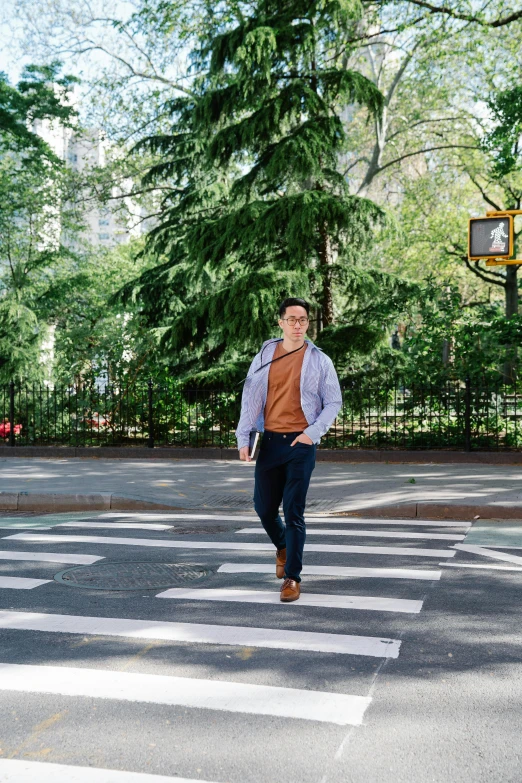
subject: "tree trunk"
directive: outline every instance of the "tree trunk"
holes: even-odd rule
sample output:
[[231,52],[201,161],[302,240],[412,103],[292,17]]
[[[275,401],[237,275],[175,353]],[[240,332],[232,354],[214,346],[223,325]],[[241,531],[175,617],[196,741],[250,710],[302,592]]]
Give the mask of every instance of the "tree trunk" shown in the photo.
[[319,335],[322,330],[323,326],[322,312],[322,308],[319,306],[318,308],[317,306],[316,323],[316,337]]
[[323,226],[321,230],[321,242],[319,263],[322,281],[321,310],[322,320],[322,327],[332,324],[334,319],[333,304],[332,275],[332,271],[333,255],[330,238],[328,234],[326,226]]
[[[518,284],[517,277],[518,265],[506,265],[506,272],[505,295],[505,314],[507,319],[514,315],[518,314]],[[504,383],[514,382],[516,378],[517,353],[515,344],[508,346],[508,358],[504,364],[503,371]]]
[[506,319],[518,313],[518,294],[517,277],[518,265],[507,265],[506,270],[505,299],[506,303]]
[[442,362],[444,367],[448,366],[450,362],[450,340],[444,337],[442,347]]

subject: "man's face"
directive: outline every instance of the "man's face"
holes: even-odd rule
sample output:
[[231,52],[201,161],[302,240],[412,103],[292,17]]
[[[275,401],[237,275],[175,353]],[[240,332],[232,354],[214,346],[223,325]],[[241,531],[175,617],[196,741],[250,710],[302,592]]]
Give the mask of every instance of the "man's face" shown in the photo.
[[[305,336],[309,325],[306,309],[300,306],[289,306],[279,321],[279,325],[283,332],[285,338],[292,342],[301,343]],[[301,323],[299,319],[307,319]]]

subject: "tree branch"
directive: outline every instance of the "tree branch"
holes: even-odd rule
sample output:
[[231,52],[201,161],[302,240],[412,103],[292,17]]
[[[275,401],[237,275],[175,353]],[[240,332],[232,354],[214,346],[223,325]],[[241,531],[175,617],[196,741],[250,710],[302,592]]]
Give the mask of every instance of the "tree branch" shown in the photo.
[[433,14],[443,14],[459,20],[476,23],[482,26],[496,28],[511,24],[513,22],[522,19],[522,10],[514,12],[506,17],[502,17],[490,22],[482,19],[475,14],[469,14],[458,12],[447,6],[443,6],[434,5],[424,0],[408,0],[406,1],[418,7],[425,8]]
[[490,300],[478,300],[476,301],[471,301],[463,304],[463,307],[469,307],[469,308],[478,306],[490,304]]
[[380,173],[391,166],[401,162],[401,161],[411,157],[442,149],[458,149],[460,148],[477,150],[477,146],[467,145],[441,145],[405,154],[383,165],[377,170],[376,174]]
[[[397,28],[379,30],[378,32],[372,33],[363,33],[361,36],[347,39],[346,44],[341,47],[332,57],[327,58],[324,62],[327,63],[337,59],[343,55],[346,51],[351,50],[354,44],[358,44],[358,48],[386,43],[383,41],[371,39],[377,39],[387,34],[393,34],[402,32],[402,28],[397,27]],[[417,19],[410,22],[408,25],[412,27],[424,21],[422,16]]]
[[405,131],[423,124],[432,123],[442,122],[447,121],[453,121],[465,119],[468,119],[466,115],[458,117],[447,117],[428,119],[421,120],[415,123],[409,124],[389,135],[387,140],[388,142]]
[[368,164],[370,163],[370,161],[367,157],[363,156],[359,158],[358,158],[344,169],[342,173],[343,176],[346,176],[350,170],[356,166],[360,163],[364,162]]
[[[454,256],[457,258],[466,260],[467,256],[460,247],[456,250],[450,250],[447,248],[445,248],[445,252],[447,255]],[[484,270],[481,269],[478,265],[480,261],[475,261],[475,266],[482,272],[501,279],[504,283],[505,277],[502,273]]]
[[492,272],[491,274],[499,277],[504,279],[504,283],[489,277],[485,274],[485,270],[483,270],[478,266],[479,262],[477,260],[474,266],[471,265],[466,255],[462,257],[465,262],[467,267],[471,271],[481,279],[486,282],[492,284],[505,288],[505,278],[499,273]]
[[421,43],[420,38],[415,44],[412,49],[405,57],[399,68],[395,74],[385,98],[386,105],[389,106],[391,102],[394,93],[399,83],[414,55],[416,50]]
[[501,207],[492,200],[486,193],[482,187],[476,179],[468,172],[467,172],[470,179],[480,192],[484,200],[497,211],[501,211]]
[[98,44],[91,42],[90,45],[86,46],[82,49],[78,50],[77,54],[84,54],[90,51],[97,50],[102,52],[124,65],[130,72],[133,76],[142,78],[148,81],[158,81],[174,88],[182,92],[191,97],[193,97],[193,93],[183,86],[178,83],[157,74],[151,75],[141,71],[136,70],[130,63],[119,55]]

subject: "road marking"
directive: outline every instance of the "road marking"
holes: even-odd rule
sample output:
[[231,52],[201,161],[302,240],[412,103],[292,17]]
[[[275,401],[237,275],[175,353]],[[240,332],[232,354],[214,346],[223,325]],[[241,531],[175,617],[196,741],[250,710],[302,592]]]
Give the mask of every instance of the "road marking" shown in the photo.
[[[10,752],[8,758],[11,759],[14,757],[19,755],[21,751],[25,749],[39,739],[43,733],[60,721],[67,715],[68,710],[62,710],[64,711],[52,715],[35,726],[27,738]],[[4,779],[0,777],[0,781]],[[35,755],[33,752],[31,755]]]
[[100,560],[104,559],[104,557],[91,555],[69,554],[32,552],[0,550],[0,560],[34,561],[43,562],[51,562],[77,564],[91,564]]
[[[314,529],[307,526],[307,535],[340,536],[351,536],[380,538],[409,539],[426,539],[456,541],[462,541],[466,537],[463,535],[407,532],[385,531],[348,530],[328,529]],[[237,534],[251,534],[266,535],[264,528],[244,528],[236,531]]]
[[522,565],[522,557],[492,550],[493,549],[486,548],[476,545],[456,544],[453,548],[463,551],[483,556],[490,558]]
[[119,522],[105,522],[79,521],[71,521],[60,523],[54,526],[54,529],[63,527],[70,528],[104,528],[113,529],[138,529],[162,531],[163,530],[170,530],[173,525],[161,524],[131,523]]
[[[81,535],[57,535],[23,533],[2,537],[7,540],[12,539],[21,541],[43,543],[94,543],[112,545],[121,545],[147,547],[193,549],[246,550],[274,553],[275,549],[272,543],[236,542],[174,541],[161,539],[123,538],[118,537]],[[351,553],[359,553],[402,556],[435,557],[452,557],[456,554],[454,550],[425,549],[412,547],[392,547],[310,544],[306,546],[306,552]]]
[[360,725],[365,711],[371,701],[369,697],[282,687],[255,685],[224,681],[122,672],[78,667],[0,664],[0,690],[30,693],[55,694],[148,703],[232,712],[302,719],[342,725]]
[[156,598],[167,598],[183,600],[218,601],[270,604],[276,604],[281,607],[306,606],[345,609],[354,609],[411,613],[419,613],[422,607],[423,601],[403,599],[350,595],[338,595],[302,593],[298,602],[286,604],[281,603],[278,592],[240,589],[209,589],[171,588],[157,595]]
[[91,767],[80,767],[20,760],[0,760],[0,782],[5,783],[65,783],[90,783],[94,780],[104,783],[210,783],[207,781],[197,780],[144,773],[110,770]]
[[159,645],[159,641],[152,641],[146,645],[134,655],[132,656],[121,666],[120,670],[123,671],[131,667],[139,660],[143,657],[155,647]]
[[272,629],[267,628],[170,622],[103,617],[98,617],[7,611],[0,611],[0,628],[89,635],[113,636],[165,641],[250,647],[296,650],[396,658],[399,653],[400,641],[386,638]]
[[[341,517],[331,518],[320,515],[306,514],[307,524],[365,524],[422,526],[439,527],[461,527],[470,528],[472,524],[468,521],[435,521],[412,519],[394,519],[351,517]],[[255,515],[236,515],[185,513],[171,513],[163,514],[159,512],[151,513],[111,512],[101,514],[96,517],[101,519],[110,518],[118,518],[133,519],[142,521],[175,520],[201,520],[228,521],[258,523],[260,519]]]
[[365,525],[369,524],[376,525],[411,526],[442,527],[459,528],[463,527],[467,529],[471,528],[471,523],[466,521],[462,522],[452,521],[433,521],[413,519],[398,519],[343,517],[329,518],[330,517],[318,518],[307,516],[306,517],[307,525],[316,524],[336,524],[342,524]]
[[484,546],[492,547],[496,547],[502,549],[514,550],[518,550],[522,549],[522,545],[518,546],[511,545],[507,545],[496,543],[489,543]]
[[[316,566],[304,565],[302,574],[306,576],[332,576],[364,578],[390,578],[424,580],[441,580],[441,570],[426,570],[386,568],[343,567],[325,566]],[[218,573],[263,573],[276,574],[274,565],[248,563],[244,564],[226,563],[218,567]]]
[[156,512],[152,514],[124,512],[114,512],[101,514],[97,517],[101,519],[110,518],[122,518],[135,519],[141,521],[157,521],[161,519],[168,520],[205,520],[224,521],[255,522],[259,520],[255,515],[235,515],[237,516],[220,514],[216,515],[191,513],[166,513]]
[[500,570],[515,571],[522,572],[522,568],[489,564],[485,565],[480,564],[454,563],[449,563],[443,562],[438,565],[445,566],[449,566],[457,568],[470,568],[492,570]]
[[0,576],[0,589],[17,589],[22,590],[35,588],[43,584],[48,583],[53,580],[43,579],[38,579],[18,577]]

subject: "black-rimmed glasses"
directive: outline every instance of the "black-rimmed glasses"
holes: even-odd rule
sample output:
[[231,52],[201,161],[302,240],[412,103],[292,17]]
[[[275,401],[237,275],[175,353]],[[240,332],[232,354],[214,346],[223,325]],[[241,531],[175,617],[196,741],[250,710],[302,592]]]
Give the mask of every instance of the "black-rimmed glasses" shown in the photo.
[[309,319],[310,318],[306,317],[297,318],[293,316],[289,316],[291,317],[280,319],[282,320],[286,320],[290,326],[294,326],[298,320],[300,324],[299,325],[304,326],[309,323]]

